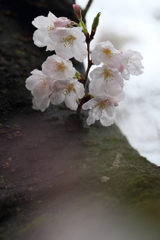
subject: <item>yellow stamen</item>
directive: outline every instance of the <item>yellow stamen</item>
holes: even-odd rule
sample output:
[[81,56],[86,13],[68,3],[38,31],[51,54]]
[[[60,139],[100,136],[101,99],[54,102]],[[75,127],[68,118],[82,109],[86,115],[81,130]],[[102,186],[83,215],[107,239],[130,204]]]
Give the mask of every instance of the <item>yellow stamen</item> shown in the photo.
[[72,93],[70,92],[75,92],[74,84],[72,83],[71,85],[71,83],[67,85],[64,90],[65,90],[65,94],[64,92],[65,95]]
[[63,62],[54,62],[56,66],[57,70],[54,71],[57,72],[57,71],[60,72],[58,71],[64,72],[65,68],[66,70],[67,68]]
[[48,26],[47,25],[47,29],[49,37],[50,37],[50,31],[54,30],[56,28],[52,25]]
[[110,49],[106,48],[104,48],[103,51],[110,59],[112,57],[112,53]]
[[45,87],[47,86],[46,82],[44,78],[40,78],[42,87],[46,88]]
[[106,100],[104,100],[97,104],[96,106],[98,106],[101,111],[103,111],[107,105],[108,106],[109,106],[109,102],[107,98]]
[[64,38],[63,38],[61,42],[64,43],[65,48],[68,43],[68,45],[72,45],[74,41],[76,38],[74,36],[70,35],[68,37]]
[[110,81],[113,80],[113,76],[110,69],[104,69],[103,74],[104,74],[104,78],[106,81]]

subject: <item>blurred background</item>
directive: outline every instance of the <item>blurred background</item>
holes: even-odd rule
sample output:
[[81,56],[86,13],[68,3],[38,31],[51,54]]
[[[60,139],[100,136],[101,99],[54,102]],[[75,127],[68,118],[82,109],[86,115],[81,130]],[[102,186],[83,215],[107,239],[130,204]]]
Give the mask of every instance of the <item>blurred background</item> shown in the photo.
[[[116,123],[127,138],[131,145],[143,156],[160,167],[160,62],[159,58],[160,52],[160,4],[159,0],[120,0],[122,1],[114,0],[94,0],[86,16],[88,29],[90,29],[93,19],[99,11],[101,12],[100,23],[94,40],[92,44],[92,50],[96,43],[109,40],[115,47],[124,50],[130,49],[141,52],[143,58],[142,63],[144,67],[144,73],[139,76],[131,76],[130,81],[125,81],[125,85],[124,89],[125,93],[125,98],[116,109]],[[75,2],[83,8],[85,7],[88,1],[86,0],[78,0]]]

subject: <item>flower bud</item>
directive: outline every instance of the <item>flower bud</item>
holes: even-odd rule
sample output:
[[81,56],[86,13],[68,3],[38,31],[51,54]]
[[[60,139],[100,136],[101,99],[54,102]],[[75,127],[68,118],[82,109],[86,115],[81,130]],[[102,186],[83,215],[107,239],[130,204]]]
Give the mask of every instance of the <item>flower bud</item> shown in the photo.
[[81,9],[80,8],[77,4],[74,4],[72,5],[75,13],[79,21],[82,21]]
[[92,39],[95,34],[97,28],[99,24],[99,18],[101,14],[100,12],[99,12],[94,19],[92,24],[91,33]]

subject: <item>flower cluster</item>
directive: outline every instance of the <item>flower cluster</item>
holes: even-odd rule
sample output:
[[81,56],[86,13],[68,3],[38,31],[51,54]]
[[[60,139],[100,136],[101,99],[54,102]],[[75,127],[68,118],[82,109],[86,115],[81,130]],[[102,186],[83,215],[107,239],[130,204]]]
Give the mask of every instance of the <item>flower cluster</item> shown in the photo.
[[[138,75],[142,73],[143,67],[141,63],[142,57],[140,53],[135,51],[130,50],[124,51],[113,48],[115,47],[108,41],[99,43],[92,52],[90,57],[90,43],[93,38],[97,28],[100,14],[97,14],[93,22],[91,34],[89,34],[82,20],[81,12],[79,6],[74,3],[73,7],[79,21],[79,24],[78,24],[64,17],[57,18],[53,13],[49,12],[48,17],[40,16],[34,19],[32,23],[37,29],[34,33],[33,38],[35,44],[39,47],[46,47],[46,50],[53,51],[56,53],[49,57],[47,59],[42,65],[42,71],[36,69],[31,72],[32,75],[26,79],[26,88],[31,91],[33,98],[33,108],[37,110],[45,111],[51,103],[54,104],[59,104],[64,101],[67,107],[80,113],[81,109],[88,110],[89,108],[89,115],[86,121],[88,125],[92,124],[97,120],[99,120],[103,126],[108,126],[114,123],[115,117],[115,108],[124,98],[124,90],[123,92],[124,81],[129,79],[130,75]],[[73,57],[81,63],[87,56],[88,60],[88,67],[84,78],[73,66],[70,60]],[[96,67],[91,71],[90,75],[89,92],[85,91],[87,84],[89,71],[92,65],[100,65]]]

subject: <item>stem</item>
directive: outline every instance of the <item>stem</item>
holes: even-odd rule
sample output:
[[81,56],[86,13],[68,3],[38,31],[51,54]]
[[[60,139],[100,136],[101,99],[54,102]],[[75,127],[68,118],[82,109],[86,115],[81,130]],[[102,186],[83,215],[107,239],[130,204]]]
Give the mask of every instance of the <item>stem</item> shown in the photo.
[[82,13],[84,19],[86,15],[93,1],[94,0],[89,0],[85,8],[85,9],[82,10]]
[[86,89],[88,78],[89,71],[92,65],[92,61],[90,59],[90,43],[91,41],[90,36],[87,40],[87,46],[88,56],[87,57],[88,61],[88,65],[85,77],[84,81],[85,85],[84,83],[85,91]]
[[[88,61],[88,65],[84,81],[84,85],[85,91],[86,92],[87,83],[88,81],[88,77],[89,71],[91,67],[93,64],[91,60],[90,59],[90,42],[92,41],[92,37],[91,39],[89,35],[86,40],[87,46],[88,55],[87,57]],[[80,101],[80,102],[77,109],[77,115],[79,115],[80,117],[82,106],[85,102],[85,100],[86,96],[84,96]]]

